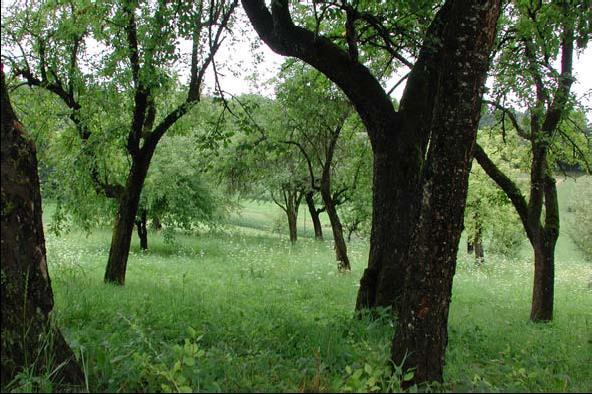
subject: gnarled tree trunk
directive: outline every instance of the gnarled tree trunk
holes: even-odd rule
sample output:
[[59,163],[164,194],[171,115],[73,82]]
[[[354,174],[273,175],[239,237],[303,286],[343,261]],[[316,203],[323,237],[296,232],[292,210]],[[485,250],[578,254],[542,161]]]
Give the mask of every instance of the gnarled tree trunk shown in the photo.
[[51,326],[50,315],[53,308],[53,295],[47,267],[40,192],[35,149],[15,115],[10,103],[5,83],[5,75],[1,72],[1,105],[2,109],[1,132],[1,269],[2,276],[1,287],[2,332],[1,337],[1,378],[3,388],[21,371],[32,367],[34,375],[56,371],[55,380],[58,389],[64,389],[64,385],[80,386],[83,382],[83,374],[74,355],[58,329]]

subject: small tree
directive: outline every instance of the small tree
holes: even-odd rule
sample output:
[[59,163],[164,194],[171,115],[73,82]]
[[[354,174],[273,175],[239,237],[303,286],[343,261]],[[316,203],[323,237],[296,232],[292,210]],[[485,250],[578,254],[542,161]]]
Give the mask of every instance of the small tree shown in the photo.
[[[200,99],[203,78],[222,42],[238,0],[223,0],[208,2],[201,0],[193,2],[177,2],[173,8],[165,1],[159,1],[155,4],[130,1],[115,4],[78,2],[37,4],[32,2],[6,19],[8,29],[3,29],[3,37],[20,56],[13,52],[9,59],[16,75],[21,76],[28,85],[48,90],[58,96],[70,111],[68,117],[75,126],[80,138],[82,154],[86,159],[88,174],[96,191],[116,200],[117,210],[105,276],[106,282],[124,285],[129,249],[142,189],[152,157],[161,138],[180,119],[191,110]],[[99,164],[100,152],[93,143],[104,133],[102,113],[115,112],[117,141],[129,160],[124,163],[123,177],[110,180],[101,173]],[[182,60],[187,61],[190,66],[185,98],[171,105],[166,100],[175,84],[171,83],[175,67]],[[191,54],[183,56],[176,44],[180,40],[191,41]],[[104,47],[98,56],[87,52],[91,38]]]
[[[485,171],[507,195],[515,207],[534,252],[534,280],[530,320],[545,322],[552,320],[554,307],[555,248],[560,229],[559,207],[554,169],[554,146],[564,143],[576,149],[580,148],[562,126],[568,120],[573,101],[570,92],[574,80],[573,71],[573,59],[576,46],[584,47],[590,38],[589,23],[592,12],[587,1],[577,1],[572,4],[566,1],[538,2],[519,1],[510,8],[512,25],[506,45],[497,58],[495,63],[497,100],[488,102],[508,118],[517,134],[529,144],[531,149],[529,194],[527,199],[514,181],[489,158],[486,150],[477,145],[475,149],[475,157]],[[528,122],[522,122],[503,100],[510,92],[521,100],[520,104],[528,107]],[[559,63],[559,68],[554,67],[553,62]]]

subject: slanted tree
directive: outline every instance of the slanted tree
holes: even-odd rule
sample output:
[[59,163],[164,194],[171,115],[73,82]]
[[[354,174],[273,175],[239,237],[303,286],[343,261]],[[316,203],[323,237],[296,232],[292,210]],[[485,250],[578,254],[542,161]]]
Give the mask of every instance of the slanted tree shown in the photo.
[[3,390],[19,372],[27,369],[35,374],[52,373],[58,388],[65,389],[69,386],[81,387],[84,381],[83,373],[72,351],[57,328],[52,325],[50,315],[53,308],[53,296],[46,258],[40,191],[35,148],[24,128],[17,118],[10,103],[3,69],[1,75],[1,230],[1,306],[2,312],[1,345],[1,377]]
[[[574,81],[573,70],[573,58],[576,46],[584,47],[590,38],[589,25],[592,12],[588,1],[553,1],[549,3],[518,1],[511,8],[514,24],[512,30],[514,34],[503,49],[495,64],[497,100],[488,102],[506,117],[518,135],[530,144],[531,153],[530,170],[530,184],[528,200],[514,181],[503,172],[480,146],[476,146],[475,157],[485,171],[511,199],[534,251],[534,280],[530,320],[545,322],[552,320],[554,305],[554,254],[560,228],[559,208],[554,170],[553,147],[560,143],[568,144],[578,150],[578,145],[565,129],[572,102],[569,92]],[[529,120],[526,124],[518,119],[516,111],[510,108],[511,99],[504,103],[504,97],[510,93],[519,98],[519,104],[528,107]]]
[[[414,368],[414,377],[406,384],[441,381],[447,337],[447,319],[457,250],[462,226],[469,171],[480,113],[481,95],[500,11],[500,1],[446,1],[439,9],[426,30],[422,30],[423,43],[413,64],[402,55],[397,33],[416,33],[397,26],[398,7],[407,7],[407,3],[389,2],[380,18],[360,8],[367,3],[313,3],[312,8],[296,25],[287,0],[272,1],[269,9],[263,0],[241,0],[254,29],[271,49],[280,54],[299,58],[319,70],[340,87],[353,104],[367,130],[374,153],[373,214],[370,259],[360,285],[357,308],[394,305],[399,316],[392,348],[392,361],[406,369]],[[388,50],[391,58],[412,67],[398,111],[376,76],[364,64],[364,45],[377,44],[375,37],[379,37],[378,45]],[[324,34],[338,23],[341,28],[338,34]],[[425,7],[414,7],[416,16]],[[390,30],[382,21],[395,26]]]
[[[105,282],[124,285],[128,255],[142,188],[155,150],[161,138],[176,122],[191,110],[200,99],[203,78],[223,40],[238,0],[222,0],[210,2],[201,0],[194,2],[177,2],[174,7],[164,0],[153,4],[126,1],[112,5],[107,3],[89,5],[83,2],[31,4],[13,15],[8,24],[11,28],[4,34],[21,53],[11,57],[13,70],[29,85],[45,89],[56,94],[70,110],[69,118],[74,124],[83,143],[83,152],[89,157],[90,167],[89,174],[98,192],[117,200],[117,209],[108,261],[104,278]],[[96,113],[96,106],[109,113],[112,102],[94,102],[103,87],[117,96],[124,92],[128,99],[123,106],[130,117],[122,120],[118,128],[126,131],[119,136],[129,161],[126,174],[121,181],[107,182],[100,172],[97,163],[97,156],[90,141],[101,128],[100,112]],[[175,66],[183,58],[175,43],[181,38],[192,43],[188,61],[190,68],[185,98],[168,109],[161,101],[169,95],[170,82]],[[91,55],[88,51],[90,37],[105,49],[100,55]]]

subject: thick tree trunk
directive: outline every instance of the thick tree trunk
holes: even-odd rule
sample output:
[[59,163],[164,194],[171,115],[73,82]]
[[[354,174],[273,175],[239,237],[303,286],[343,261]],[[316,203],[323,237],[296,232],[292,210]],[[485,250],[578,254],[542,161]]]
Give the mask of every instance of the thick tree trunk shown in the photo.
[[[360,282],[356,304],[356,311],[378,307],[391,307],[398,303],[403,288],[407,263],[406,256],[412,231],[412,225],[416,222],[419,171],[421,164],[420,158],[409,155],[403,145],[387,141],[374,148],[373,181],[373,209],[369,261]],[[384,129],[384,136],[389,135],[388,131]]]
[[124,285],[128,258],[132,235],[139,203],[140,196],[145,178],[148,170],[149,160],[136,159],[133,163],[123,192],[119,199],[119,204],[116,216],[107,266],[104,279],[105,283],[111,283],[119,285]]
[[530,320],[537,322],[544,322],[553,320],[554,292],[554,253],[555,241],[549,242],[541,242],[534,247],[535,264],[534,269],[534,279],[532,301]]
[[309,211],[313,224],[315,236],[315,239],[321,241],[323,240],[322,228],[320,220],[320,212],[316,209],[313,196],[314,196],[314,192],[310,191],[305,194],[305,198]]
[[148,250],[148,246],[147,225],[147,214],[145,209],[142,209],[139,217],[136,221],[137,232],[140,242],[140,246],[141,250],[146,251]]
[[449,54],[441,59],[442,74],[435,104],[428,155],[423,171],[421,211],[413,235],[408,257],[410,262],[407,271],[403,300],[399,305],[398,321],[392,346],[392,361],[406,370],[413,369],[414,378],[404,383],[405,387],[417,383],[442,381],[447,337],[447,323],[458,245],[463,227],[464,212],[469,174],[481,107],[480,102],[487,69],[490,50],[495,36],[496,24],[500,10],[500,0],[486,0],[473,2],[457,1],[450,3],[451,7],[444,31],[444,46]]
[[339,86],[350,99],[367,129],[374,153],[373,216],[369,265],[362,277],[356,309],[393,305],[399,316],[392,349],[392,361],[406,369],[413,368],[416,376],[405,384],[442,381],[444,353],[447,342],[447,318],[459,239],[462,228],[468,177],[480,111],[481,95],[500,9],[500,0],[467,1],[447,0],[428,29],[422,49],[408,79],[398,112],[394,110],[391,100],[369,70],[328,39],[294,24],[290,16],[288,2],[279,0],[271,2],[271,14],[263,1],[243,0],[243,6],[260,36],[277,53],[298,57],[321,71]]
[[2,109],[1,130],[1,276],[1,295],[2,331],[1,336],[1,379],[3,389],[19,372],[31,368],[30,372],[37,375],[58,371],[53,378],[56,390],[65,392],[67,385],[82,386],[83,374],[74,355],[58,329],[51,326],[49,315],[53,308],[53,297],[46,259],[40,192],[35,148],[14,113],[6,90],[4,72],[1,76],[1,105]]

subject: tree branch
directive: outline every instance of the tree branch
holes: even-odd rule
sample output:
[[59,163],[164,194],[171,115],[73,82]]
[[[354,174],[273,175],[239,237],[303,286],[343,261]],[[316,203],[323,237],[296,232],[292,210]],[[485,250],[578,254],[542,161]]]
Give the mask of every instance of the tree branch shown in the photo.
[[528,222],[528,206],[525,198],[517,185],[500,170],[491,160],[480,146],[479,144],[475,144],[474,151],[474,157],[486,173],[504,192],[511,201],[515,208],[530,238],[530,228]]

